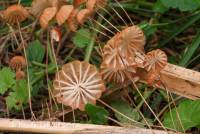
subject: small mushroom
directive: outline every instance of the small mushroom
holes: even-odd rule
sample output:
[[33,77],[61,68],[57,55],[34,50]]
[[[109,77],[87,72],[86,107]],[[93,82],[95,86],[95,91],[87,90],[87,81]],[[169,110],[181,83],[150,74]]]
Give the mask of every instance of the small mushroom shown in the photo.
[[154,50],[147,53],[146,56],[144,64],[145,69],[148,71],[159,72],[164,68],[167,63],[167,55],[162,50],[158,49],[156,50]]
[[57,98],[58,102],[62,103],[67,106],[71,106],[73,110],[74,109],[77,109],[84,110],[85,104],[90,103],[95,104],[97,99],[101,97],[103,91],[105,91],[105,86],[103,82],[102,78],[100,74],[97,70],[96,67],[84,61],[74,61],[63,65],[62,69],[58,72],[57,71],[56,77],[53,84],[54,88],[55,96]]
[[91,14],[89,10],[87,9],[83,9],[79,11],[77,15],[77,20],[79,24],[83,25],[84,23],[88,18],[88,16],[89,18]]
[[74,32],[77,30],[78,26],[78,22],[76,18],[77,14],[78,14],[78,10],[76,9],[74,9],[71,14],[69,18],[67,20],[67,24],[70,30]]
[[57,12],[57,7],[50,7],[45,9],[40,17],[39,21],[42,28],[45,29],[48,27],[49,22],[53,19]]
[[91,13],[95,12],[96,11],[97,11],[105,6],[106,6],[107,2],[107,0],[88,0],[86,3],[86,7],[89,11],[90,10]]
[[20,5],[11,5],[13,6],[9,6],[3,13],[3,17],[7,23],[11,24],[12,25],[17,24],[19,21],[19,23],[27,19],[29,15],[28,11],[22,6]]
[[23,69],[25,66],[26,68],[27,63],[26,65],[26,61],[24,57],[22,56],[15,56],[11,59],[10,63],[10,67],[14,70],[17,71]]
[[[144,64],[144,67],[147,71],[148,72],[147,77],[147,83],[151,85],[155,83],[156,84],[158,85],[159,81],[159,79],[160,75],[159,75],[161,70],[164,69],[164,68],[167,64],[167,55],[162,50],[158,49],[156,50],[154,50],[147,53]],[[157,83],[154,82],[157,81]]]
[[56,18],[58,25],[61,25],[68,19],[72,12],[74,8],[72,5],[66,5],[62,6],[56,15]]

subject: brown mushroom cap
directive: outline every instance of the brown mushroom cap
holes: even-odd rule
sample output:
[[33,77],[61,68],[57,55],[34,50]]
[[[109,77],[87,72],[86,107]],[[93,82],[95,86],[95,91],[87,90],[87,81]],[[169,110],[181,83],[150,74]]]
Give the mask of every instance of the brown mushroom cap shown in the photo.
[[53,86],[54,86],[55,93],[56,99],[57,97],[58,102],[62,103],[65,105],[70,106],[74,109],[77,109],[84,110],[84,108],[87,103],[91,103],[95,104],[97,99],[101,97],[103,91],[105,91],[105,86],[103,82],[102,78],[100,74],[97,70],[96,67],[84,61],[80,62],[81,61],[74,61],[67,64],[63,65],[62,70],[59,71],[56,75]]
[[167,63],[167,55],[162,50],[159,49],[151,51],[146,54],[146,58],[144,64],[145,69],[148,71],[159,72],[164,68]]
[[40,24],[43,29],[47,28],[49,23],[54,17],[56,15],[57,9],[56,7],[50,7],[45,9],[40,17],[39,22],[40,20]]
[[11,6],[10,6],[3,12],[3,16],[7,23],[11,24],[12,25],[17,24],[19,21],[19,23],[25,20],[29,15],[28,11],[22,6],[20,5],[13,5]]
[[88,18],[91,14],[91,12],[87,9],[83,9],[79,11],[77,15],[77,20],[79,24],[83,25],[84,23]]
[[90,9],[90,12],[93,12],[99,10],[99,9],[104,7],[105,5],[106,7],[107,1],[108,0],[88,0],[86,3],[86,7],[89,11]]
[[120,32],[120,35],[117,40],[118,40],[118,44],[120,44],[120,50],[122,54],[123,55],[128,57],[133,56],[135,55],[135,51],[136,52],[144,53],[144,46],[146,42],[146,40],[145,36],[143,32],[138,26],[134,25],[133,26],[125,28],[125,29]]
[[26,68],[27,63],[26,65],[26,61],[24,57],[22,56],[16,56],[12,58],[10,62],[10,66],[12,69],[17,71],[23,69],[25,66]]
[[62,6],[56,15],[56,18],[58,25],[61,25],[68,19],[72,12],[74,8],[72,5],[66,5]]
[[76,18],[77,14],[78,14],[78,10],[76,9],[74,9],[71,13],[71,14],[67,20],[67,24],[70,30],[74,32],[77,30],[78,26],[78,22]]

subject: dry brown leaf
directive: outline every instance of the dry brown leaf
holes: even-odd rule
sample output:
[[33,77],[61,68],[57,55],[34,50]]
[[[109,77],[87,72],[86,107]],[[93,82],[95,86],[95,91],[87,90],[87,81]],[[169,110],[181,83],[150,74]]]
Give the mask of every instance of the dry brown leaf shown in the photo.
[[3,16],[6,22],[12,25],[17,24],[19,21],[19,23],[27,19],[29,15],[28,11],[22,6],[20,5],[13,5],[9,6],[3,13]]
[[56,15],[56,18],[58,25],[61,25],[68,19],[72,12],[74,8],[72,5],[66,5],[62,6]]
[[87,9],[82,9],[82,11],[81,9],[77,15],[77,20],[79,24],[83,25],[84,23],[88,18],[91,14],[91,12]]
[[51,21],[54,17],[56,15],[57,9],[56,7],[48,7],[50,8],[46,8],[40,17],[40,19],[39,19],[41,27],[44,29],[48,27],[49,21]]
[[63,65],[62,70],[59,71],[56,75],[56,77],[53,84],[55,92],[55,96],[57,99],[59,103],[63,103],[65,105],[70,106],[74,109],[77,109],[84,110],[85,104],[90,103],[95,104],[97,99],[101,97],[103,91],[105,91],[105,86],[102,79],[100,74],[97,70],[95,66],[88,63],[89,62],[81,61],[83,62],[78,61],[74,61],[67,64]]

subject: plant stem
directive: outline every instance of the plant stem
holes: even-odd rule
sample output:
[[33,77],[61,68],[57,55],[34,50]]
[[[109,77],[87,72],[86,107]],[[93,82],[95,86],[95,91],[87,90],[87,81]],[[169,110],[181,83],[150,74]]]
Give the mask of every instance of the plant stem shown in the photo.
[[86,50],[86,54],[84,60],[88,62],[89,62],[92,52],[95,42],[96,35],[96,31],[94,31],[92,35],[92,37],[89,45]]

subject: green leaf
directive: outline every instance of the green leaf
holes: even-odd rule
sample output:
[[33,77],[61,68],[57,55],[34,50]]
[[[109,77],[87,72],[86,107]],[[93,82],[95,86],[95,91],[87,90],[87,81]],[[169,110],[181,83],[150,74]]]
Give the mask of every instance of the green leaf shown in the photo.
[[[185,129],[185,131],[193,127],[198,127],[200,124],[200,114],[199,116],[200,110],[200,100],[194,100],[196,101],[189,100],[185,100],[187,101],[183,101],[177,108],[177,112],[175,108],[171,110],[171,115],[170,112],[169,112],[164,115],[164,120],[163,122],[164,126],[169,128],[176,129],[178,131],[184,132]],[[182,123],[183,128],[181,126]],[[176,114],[178,113],[179,115]],[[184,128],[184,130],[182,129]]]
[[24,103],[28,102],[28,93],[27,82],[24,80],[20,80],[19,82],[18,80],[13,88],[13,93],[12,91],[6,99],[6,102],[9,109],[10,109],[14,108],[18,110],[22,108],[21,107]]
[[15,82],[15,75],[11,70],[10,68],[2,68],[4,69],[0,70],[0,76],[1,74],[0,79],[0,94],[4,94],[7,90],[13,86]]
[[197,0],[161,0],[161,2],[162,2],[164,6],[171,8],[176,8],[180,10],[181,11],[190,11],[198,9],[200,6],[200,2]]
[[[117,100],[111,103],[111,105],[112,107],[121,113],[132,119],[136,121],[140,120],[140,116],[139,113],[125,102],[120,100]],[[117,113],[115,113],[116,118],[122,123],[129,124],[133,123],[133,122],[129,120],[125,117]]]
[[108,111],[103,108],[104,107],[96,106],[91,104],[87,104],[85,107],[85,110],[86,112],[89,116],[92,123],[97,124],[107,124],[107,120],[109,119],[105,118],[109,116],[109,115]]
[[83,48],[87,46],[90,42],[91,34],[89,30],[87,29],[81,29],[77,31],[72,40],[73,40],[73,43],[78,47]]
[[45,53],[45,50],[42,46],[40,42],[41,41],[35,40],[34,42],[30,43],[26,51],[27,51],[27,55],[28,59],[30,62],[34,61],[42,63],[41,62],[43,61]]
[[153,5],[153,9],[155,12],[162,13],[162,14],[166,12],[169,8],[164,5],[161,1],[162,0],[157,0],[157,2]]

